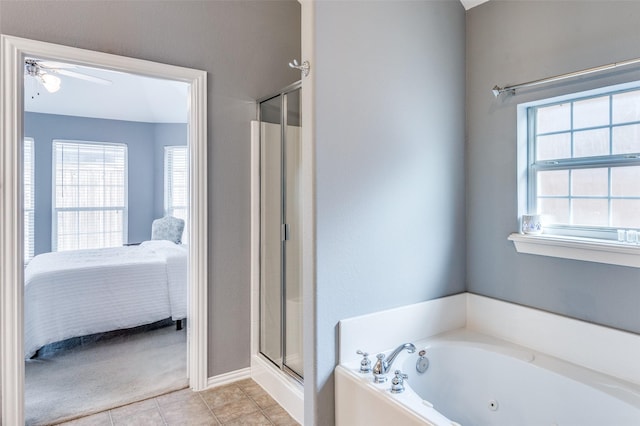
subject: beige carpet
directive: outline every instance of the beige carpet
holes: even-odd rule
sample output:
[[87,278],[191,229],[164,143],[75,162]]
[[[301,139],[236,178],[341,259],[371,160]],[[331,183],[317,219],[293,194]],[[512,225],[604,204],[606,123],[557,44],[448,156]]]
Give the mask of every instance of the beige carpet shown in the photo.
[[63,351],[44,352],[39,358],[26,361],[25,398],[26,425],[48,425],[115,407],[186,387],[188,383],[186,371],[186,330],[176,331],[175,325],[149,331],[116,334]]

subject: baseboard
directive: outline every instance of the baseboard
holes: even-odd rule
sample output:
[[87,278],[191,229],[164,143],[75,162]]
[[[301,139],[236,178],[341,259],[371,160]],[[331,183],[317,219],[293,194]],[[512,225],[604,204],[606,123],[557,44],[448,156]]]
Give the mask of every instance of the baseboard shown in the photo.
[[269,362],[265,360],[259,355],[253,355],[251,363],[251,375],[252,379],[262,386],[269,394],[273,398],[300,424],[304,424],[304,391],[303,386],[292,378],[287,376]]
[[245,368],[233,371],[214,376],[207,379],[207,389],[216,387],[220,386],[244,379],[251,378],[251,368]]

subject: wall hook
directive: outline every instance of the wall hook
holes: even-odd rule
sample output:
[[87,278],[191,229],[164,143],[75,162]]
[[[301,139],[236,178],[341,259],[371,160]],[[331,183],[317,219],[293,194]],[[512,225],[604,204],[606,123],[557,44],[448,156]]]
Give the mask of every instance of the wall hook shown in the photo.
[[308,76],[308,75],[310,71],[310,64],[308,61],[304,61],[300,66],[295,58],[293,61],[289,63],[289,67],[297,69],[300,70],[304,77]]

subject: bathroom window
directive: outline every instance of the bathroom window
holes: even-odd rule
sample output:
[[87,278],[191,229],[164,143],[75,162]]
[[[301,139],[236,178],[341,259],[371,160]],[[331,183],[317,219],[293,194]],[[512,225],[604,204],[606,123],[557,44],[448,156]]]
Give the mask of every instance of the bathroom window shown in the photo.
[[527,208],[520,210],[524,213],[543,215],[545,234],[550,234],[606,240],[620,240],[619,235],[626,240],[640,231],[640,87],[603,89],[596,92],[520,106],[526,117],[527,165],[526,169]]

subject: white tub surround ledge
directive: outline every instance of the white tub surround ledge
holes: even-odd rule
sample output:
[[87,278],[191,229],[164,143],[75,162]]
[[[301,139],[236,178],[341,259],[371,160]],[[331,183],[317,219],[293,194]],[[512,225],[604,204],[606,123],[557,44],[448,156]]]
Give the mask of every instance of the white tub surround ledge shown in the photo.
[[488,335],[541,352],[625,381],[640,384],[640,335],[590,323],[511,303],[468,293],[467,314],[467,329]]
[[361,358],[355,351],[360,350],[369,353],[373,363],[377,353],[392,350],[402,343],[422,340],[428,337],[448,331],[465,327],[467,297],[465,293],[410,305],[378,312],[339,321],[339,363],[343,364]]
[[575,237],[551,235],[547,234],[535,235],[512,233],[507,239],[513,242],[517,252],[521,253],[585,261],[640,268],[640,245],[611,241]]
[[[335,383],[336,425],[341,426],[363,425],[376,426],[391,425],[414,426],[454,426],[458,425],[448,419],[412,392],[406,392],[399,394],[389,394],[390,383],[376,384],[370,380],[371,375],[363,376],[357,376],[347,367],[340,365],[335,369]],[[412,405],[419,408],[415,411],[407,410],[403,405]]]
[[579,320],[508,302],[469,293],[455,295],[347,319],[339,321],[339,365],[349,365],[360,360],[357,350],[367,351],[373,364],[377,353],[388,352],[405,342],[417,342],[441,333],[459,329],[466,329],[494,337],[509,342],[636,384],[640,383],[640,335]]

